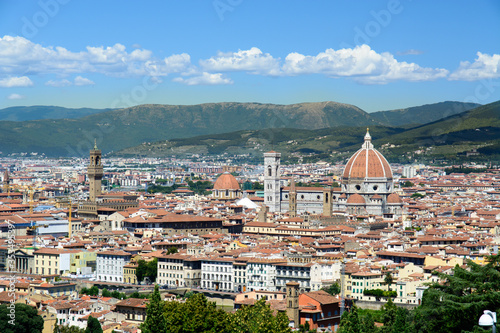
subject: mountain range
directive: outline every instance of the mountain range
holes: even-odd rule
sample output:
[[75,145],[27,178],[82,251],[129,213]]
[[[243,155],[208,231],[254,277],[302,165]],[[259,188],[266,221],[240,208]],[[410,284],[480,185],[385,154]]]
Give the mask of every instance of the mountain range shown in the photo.
[[[194,105],[143,105],[117,110],[81,109],[68,109],[53,107],[21,107],[14,118],[12,108],[0,110],[0,115],[7,115],[13,119],[33,118],[25,121],[0,120],[0,149],[4,154],[20,152],[37,152],[52,156],[87,156],[96,139],[99,147],[106,153],[136,146],[145,142],[149,143],[164,140],[190,138],[201,135],[213,135],[238,131],[248,131],[278,129],[320,130],[324,129],[363,126],[415,127],[423,121],[433,121],[450,115],[459,114],[478,106],[477,104],[454,102],[445,102],[406,109],[368,113],[353,105],[333,102],[304,103],[288,105],[225,102]],[[54,119],[33,119],[37,108],[41,118],[51,115]],[[298,130],[291,130],[298,135]]]
[[[294,162],[300,159],[313,161],[321,159],[345,160],[361,146],[367,127],[342,127],[313,130],[297,129],[271,129],[239,131],[215,135],[208,135],[182,139],[175,139],[143,144],[125,149],[114,154],[116,156],[152,156],[161,157],[173,155],[198,154],[246,154],[254,157],[256,161],[260,160],[264,151],[275,150],[281,152],[285,161]],[[386,158],[392,162],[400,162],[404,163],[427,160],[445,159],[449,161],[457,159],[457,154],[475,150],[481,154],[481,160],[495,158],[500,159],[500,101],[472,109],[431,123],[410,128],[379,126],[369,128],[375,147],[383,153]]]

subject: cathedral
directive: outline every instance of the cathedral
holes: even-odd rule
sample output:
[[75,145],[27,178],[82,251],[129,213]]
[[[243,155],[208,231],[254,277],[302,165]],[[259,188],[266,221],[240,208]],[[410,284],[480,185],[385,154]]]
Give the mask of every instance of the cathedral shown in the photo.
[[344,212],[359,215],[375,215],[390,218],[401,215],[403,203],[399,196],[394,192],[393,177],[391,167],[382,154],[373,147],[368,129],[362,146],[349,160],[342,173],[341,188],[296,187],[292,178],[290,186],[286,187],[281,186],[280,177],[280,162],[281,154],[273,151],[264,154],[264,202],[271,212],[288,212],[292,216],[302,213],[320,214],[331,217],[334,212]]

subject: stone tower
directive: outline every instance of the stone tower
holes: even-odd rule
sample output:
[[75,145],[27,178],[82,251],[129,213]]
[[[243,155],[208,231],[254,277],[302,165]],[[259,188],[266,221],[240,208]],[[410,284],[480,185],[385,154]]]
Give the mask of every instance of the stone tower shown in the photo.
[[323,190],[323,216],[330,217],[332,216],[332,196],[333,192],[331,187],[325,187]]
[[4,173],[3,182],[3,191],[4,193],[8,193],[9,191],[9,187],[10,179],[8,170],[6,169]]
[[264,204],[269,207],[270,212],[281,212],[280,195],[280,160],[281,154],[273,151],[269,151],[271,152],[264,153]]
[[90,152],[90,160],[87,171],[88,171],[89,187],[89,200],[96,203],[97,197],[101,195],[101,185],[103,174],[103,169],[101,157],[101,150],[98,149],[96,143],[93,148]]
[[297,216],[297,194],[295,185],[295,181],[293,177],[292,177],[290,186],[289,197],[289,214],[292,218]]
[[291,322],[292,321],[295,328],[299,326],[300,322],[299,313],[299,283],[294,281],[286,283],[286,312]]

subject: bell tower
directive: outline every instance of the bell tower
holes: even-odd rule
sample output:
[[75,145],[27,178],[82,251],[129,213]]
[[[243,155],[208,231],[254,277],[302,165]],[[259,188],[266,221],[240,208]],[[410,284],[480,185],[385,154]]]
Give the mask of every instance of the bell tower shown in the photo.
[[273,151],[269,151],[271,152],[264,153],[264,204],[269,207],[269,212],[281,212],[281,199],[280,194],[281,190],[280,183],[280,160],[281,154]]
[[299,326],[300,322],[299,313],[299,283],[292,281],[287,283],[286,284],[286,313],[291,322],[293,321],[293,325],[295,328]]
[[294,178],[292,177],[290,186],[289,195],[289,216],[293,218],[297,216],[297,195]]
[[95,142],[94,148],[90,151],[90,161],[87,169],[88,173],[89,185],[89,201],[96,202],[97,197],[101,195],[101,183],[103,175],[103,169],[101,157],[101,150],[98,149]]

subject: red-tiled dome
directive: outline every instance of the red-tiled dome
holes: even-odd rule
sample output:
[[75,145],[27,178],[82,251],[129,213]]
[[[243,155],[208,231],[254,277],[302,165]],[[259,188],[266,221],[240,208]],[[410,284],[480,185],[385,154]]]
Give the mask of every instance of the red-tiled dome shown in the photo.
[[347,200],[347,203],[350,204],[364,204],[366,203],[364,198],[361,195],[357,194],[351,194]]
[[392,179],[392,171],[389,164],[382,154],[375,149],[371,143],[371,137],[367,131],[365,138],[365,142],[360,150],[359,150],[351,157],[346,166],[343,173],[343,180],[347,180],[351,178],[359,179],[370,178],[381,178]]
[[215,190],[240,190],[240,188],[239,184],[234,176],[227,172],[226,172],[220,176],[219,177],[216,181],[213,188]]
[[391,193],[387,198],[387,203],[390,204],[398,204],[402,203],[402,201],[398,194],[394,193]]

